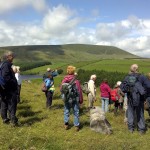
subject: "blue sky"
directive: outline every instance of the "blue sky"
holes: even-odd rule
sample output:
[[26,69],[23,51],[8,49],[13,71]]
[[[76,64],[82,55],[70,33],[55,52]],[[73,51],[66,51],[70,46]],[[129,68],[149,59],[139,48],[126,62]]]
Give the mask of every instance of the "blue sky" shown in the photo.
[[85,44],[102,45],[106,45],[115,46],[134,54],[139,56],[150,57],[150,12],[149,8],[150,4],[150,0],[83,0],[4,0],[0,0],[0,46],[30,45],[40,45],[63,44],[67,44],[78,43]]

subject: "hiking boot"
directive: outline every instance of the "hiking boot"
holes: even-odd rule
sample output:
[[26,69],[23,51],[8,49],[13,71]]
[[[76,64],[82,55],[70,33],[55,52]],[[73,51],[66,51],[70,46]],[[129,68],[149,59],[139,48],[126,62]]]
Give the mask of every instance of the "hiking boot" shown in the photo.
[[78,131],[80,130],[79,126],[75,126],[75,131],[79,132]]
[[129,130],[129,132],[133,134],[133,130]]
[[69,125],[64,125],[65,130],[68,130],[69,129]]
[[10,123],[10,119],[8,118],[7,118],[3,120],[4,125],[5,124],[9,124]]
[[139,131],[140,136],[141,135],[143,135],[147,132],[143,131]]

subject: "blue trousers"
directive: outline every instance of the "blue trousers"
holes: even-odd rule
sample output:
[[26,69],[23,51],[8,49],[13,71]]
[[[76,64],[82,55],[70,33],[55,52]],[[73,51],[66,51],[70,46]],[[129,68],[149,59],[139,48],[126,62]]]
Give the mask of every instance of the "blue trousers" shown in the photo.
[[71,105],[69,102],[65,102],[64,111],[64,123],[67,124],[69,123],[70,109],[72,108],[73,109],[74,121],[74,126],[79,126],[80,122],[79,124],[79,102],[75,101],[73,101]]

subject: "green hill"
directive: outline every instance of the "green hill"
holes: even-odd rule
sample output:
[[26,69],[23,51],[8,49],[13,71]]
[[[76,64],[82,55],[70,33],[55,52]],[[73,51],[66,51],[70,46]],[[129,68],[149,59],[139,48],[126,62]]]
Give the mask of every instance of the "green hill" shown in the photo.
[[134,55],[116,47],[110,46],[95,45],[75,44],[69,44],[65,45],[40,45],[20,46],[16,46],[0,47],[0,55],[6,50],[10,50],[16,53],[17,56],[15,60],[17,62],[25,61],[23,62],[38,61],[52,61],[71,62],[86,61],[90,61],[104,59],[115,59],[120,58],[118,59],[129,58],[139,58],[138,56]]

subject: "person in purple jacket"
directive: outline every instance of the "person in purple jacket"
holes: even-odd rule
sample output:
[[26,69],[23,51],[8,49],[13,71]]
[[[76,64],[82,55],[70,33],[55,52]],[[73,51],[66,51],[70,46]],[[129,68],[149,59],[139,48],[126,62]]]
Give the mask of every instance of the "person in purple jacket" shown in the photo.
[[[74,119],[74,124],[76,131],[79,131],[79,124],[80,126],[79,117],[79,104],[82,104],[83,102],[82,90],[81,89],[80,83],[76,78],[75,69],[77,69],[73,66],[68,66],[67,69],[67,74],[62,81],[62,84],[64,83],[68,83],[74,79],[75,79],[75,88],[77,89],[75,95],[71,97],[65,96],[66,98],[64,101],[64,126],[66,130],[69,129],[69,121],[70,111],[71,107],[73,109]],[[61,86],[60,91],[62,88],[62,86]]]
[[108,86],[108,82],[107,79],[103,79],[103,81],[100,85],[100,95],[102,103],[102,109],[104,112],[108,112],[108,107],[109,103],[110,93],[111,90],[109,84]]

